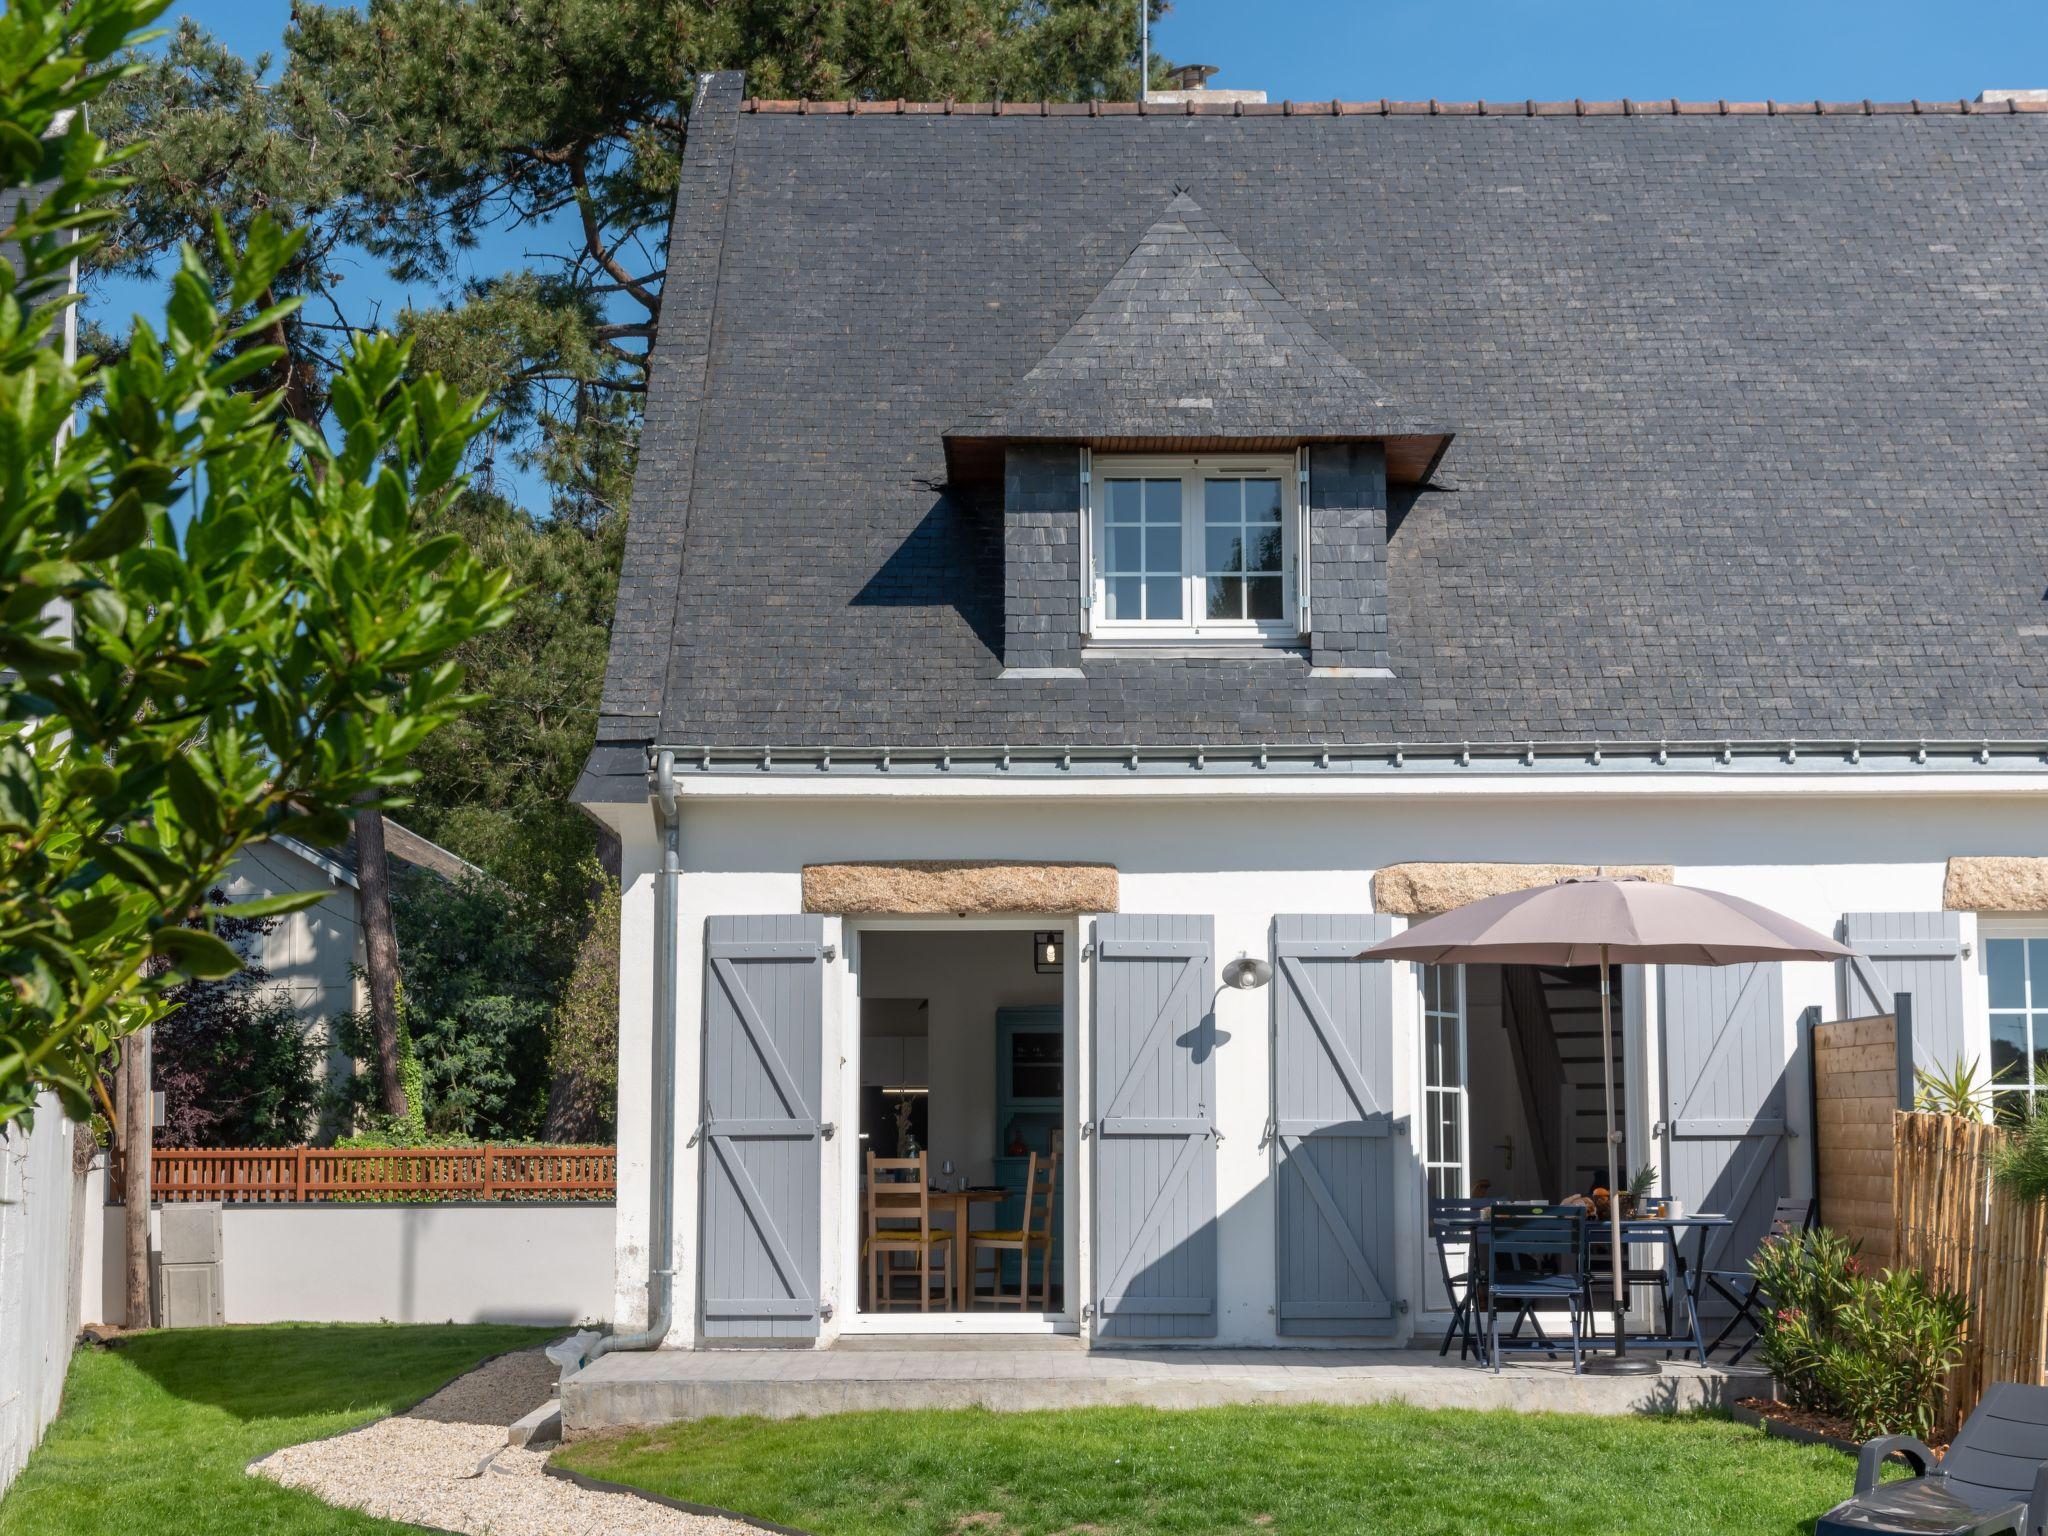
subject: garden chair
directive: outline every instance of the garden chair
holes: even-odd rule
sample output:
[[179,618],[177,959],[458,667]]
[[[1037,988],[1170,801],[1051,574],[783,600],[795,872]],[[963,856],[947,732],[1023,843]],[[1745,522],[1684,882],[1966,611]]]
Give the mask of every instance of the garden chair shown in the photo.
[[[970,1293],[980,1273],[980,1256],[985,1249],[997,1257],[990,1289],[991,1305],[999,1307],[1014,1302],[1020,1313],[1027,1308],[1032,1290],[1031,1277],[1033,1254],[1040,1255],[1040,1309],[1050,1312],[1051,1252],[1059,1154],[1056,1150],[1047,1154],[1029,1153],[1022,1224],[1018,1229],[974,1230],[968,1234]],[[1008,1251],[1019,1254],[1019,1291],[1014,1298],[1003,1294],[1001,1253]]]
[[[1684,1264],[1683,1254],[1674,1254],[1668,1269],[1661,1254],[1666,1239],[1631,1236],[1624,1241],[1623,1283],[1625,1294],[1632,1298],[1638,1287],[1654,1287],[1664,1337],[1677,1335],[1672,1281],[1674,1272],[1683,1276]],[[1595,1315],[1612,1309],[1611,1233],[1607,1219],[1588,1215],[1588,1259],[1586,1270],[1589,1311]],[[1648,1264],[1633,1261],[1635,1254],[1642,1248],[1654,1249],[1658,1256]],[[1597,1290],[1602,1297],[1610,1298],[1601,1305],[1595,1305],[1591,1294]],[[1664,1197],[1648,1195],[1641,1198],[1654,1201]]]
[[[1747,1324],[1750,1332],[1729,1358],[1729,1364],[1738,1363],[1755,1343],[1760,1330],[1757,1309],[1767,1301],[1751,1269],[1738,1270],[1710,1269],[1701,1271],[1701,1283],[1721,1296],[1735,1308],[1734,1314],[1715,1336],[1706,1351],[1709,1356],[1723,1345],[1740,1325]],[[1779,1198],[1767,1237],[1809,1230],[1814,1225],[1816,1214],[1815,1202],[1810,1199]]]
[[867,1218],[863,1246],[871,1310],[880,1311],[896,1304],[895,1281],[908,1272],[889,1262],[899,1255],[915,1256],[919,1311],[930,1311],[933,1255],[941,1258],[942,1297],[951,1296],[955,1245],[952,1230],[932,1227],[926,1153],[920,1152],[913,1158],[883,1159],[867,1153]]
[[[1814,1536],[1874,1536],[1879,1533],[1919,1536],[2042,1536],[2048,1525],[2048,1387],[2001,1383],[1990,1386],[1939,1463],[1926,1445],[1911,1436],[1892,1434],[1863,1445],[1856,1470],[1855,1495],[1820,1518]],[[1910,1479],[1880,1483],[1881,1468],[1892,1455],[1903,1455],[1916,1471]]]
[[[1429,1204],[1429,1231],[1435,1245],[1446,1293],[1453,1304],[1452,1317],[1439,1349],[1440,1357],[1446,1356],[1453,1338],[1459,1339],[1461,1361],[1475,1353],[1484,1359],[1484,1343],[1476,1327],[1477,1306],[1483,1299],[1485,1290],[1482,1266],[1482,1224],[1489,1201],[1457,1197],[1431,1197]],[[1463,1248],[1463,1259],[1453,1259],[1453,1248]]]
[[1556,1350],[1543,1334],[1534,1310],[1542,1303],[1562,1304],[1569,1312],[1574,1373],[1581,1369],[1583,1322],[1587,1312],[1585,1280],[1586,1232],[1582,1206],[1509,1207],[1497,1206],[1488,1212],[1486,1230],[1487,1354],[1493,1370],[1499,1372],[1502,1346],[1498,1321],[1502,1301],[1515,1304],[1517,1328],[1523,1316],[1536,1323],[1537,1339],[1520,1344],[1510,1335],[1509,1347]]

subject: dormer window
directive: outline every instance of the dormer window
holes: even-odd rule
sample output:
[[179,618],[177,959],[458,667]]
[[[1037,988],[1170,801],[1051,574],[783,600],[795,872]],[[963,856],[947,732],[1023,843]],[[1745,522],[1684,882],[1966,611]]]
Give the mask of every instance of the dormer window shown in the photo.
[[1139,643],[1180,639],[1284,643],[1299,639],[1302,623],[1300,552],[1304,545],[1296,460],[1289,456],[1203,456],[1162,458],[1095,456],[1091,471],[1090,553],[1086,597],[1090,641]]

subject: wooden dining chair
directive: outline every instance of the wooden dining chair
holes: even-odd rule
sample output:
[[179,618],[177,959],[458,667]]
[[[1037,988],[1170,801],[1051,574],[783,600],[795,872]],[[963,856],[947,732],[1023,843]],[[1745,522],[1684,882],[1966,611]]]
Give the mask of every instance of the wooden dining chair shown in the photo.
[[[1028,1160],[1023,1221],[1018,1229],[976,1230],[969,1232],[969,1279],[978,1278],[980,1256],[984,1249],[997,1256],[991,1284],[991,1304],[998,1307],[1014,1302],[1020,1313],[1028,1308],[1031,1294],[1031,1262],[1034,1251],[1041,1255],[1040,1311],[1050,1311],[1051,1252],[1059,1154],[1057,1149],[1048,1154],[1031,1153]],[[1001,1253],[1017,1252],[1020,1264],[1019,1290],[1014,1298],[1003,1294],[1000,1277]]]
[[921,1152],[914,1158],[881,1159],[871,1152],[867,1153],[867,1213],[863,1247],[871,1309],[879,1312],[897,1304],[893,1281],[906,1272],[885,1261],[891,1256],[907,1254],[917,1259],[918,1310],[930,1311],[933,1255],[941,1258],[942,1297],[951,1295],[956,1234],[944,1227],[932,1228],[926,1154]]

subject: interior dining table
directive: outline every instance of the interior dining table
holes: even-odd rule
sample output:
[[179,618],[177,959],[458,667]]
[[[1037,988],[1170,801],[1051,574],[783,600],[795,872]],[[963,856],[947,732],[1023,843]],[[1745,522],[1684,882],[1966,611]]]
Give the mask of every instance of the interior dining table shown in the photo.
[[929,1192],[929,1203],[935,1222],[941,1212],[949,1212],[955,1245],[952,1292],[947,1299],[947,1310],[968,1311],[973,1300],[971,1258],[967,1243],[972,1207],[979,1205],[997,1205],[1016,1192],[998,1186],[979,1186],[961,1190],[933,1190]]

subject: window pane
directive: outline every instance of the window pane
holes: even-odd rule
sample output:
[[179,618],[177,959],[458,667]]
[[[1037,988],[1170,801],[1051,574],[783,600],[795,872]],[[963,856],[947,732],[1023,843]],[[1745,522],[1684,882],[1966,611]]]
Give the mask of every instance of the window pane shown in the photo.
[[1107,516],[1110,521],[1125,521],[1134,522],[1139,520],[1141,500],[1141,483],[1133,480],[1113,480],[1108,482],[1108,501]]
[[2048,1008],[2048,939],[2033,939],[2028,941],[2028,979],[2031,994],[2027,1006],[2035,1008]]
[[2025,1119],[2030,1095],[2024,1092],[2000,1092],[1993,1095],[1993,1116],[1996,1123],[2008,1126],[2020,1125]]
[[1151,525],[1146,530],[1147,573],[1155,575],[1171,574],[1177,577],[1181,570],[1182,532],[1178,522],[1170,525]]
[[1141,582],[1135,578],[1117,578],[1107,581],[1107,617],[1113,621],[1132,621],[1142,618]]
[[1244,481],[1245,514],[1248,521],[1279,523],[1282,514],[1281,482],[1275,478]]
[[1282,553],[1283,543],[1280,530],[1276,527],[1257,530],[1253,533],[1248,543],[1247,569],[1263,571],[1278,572],[1282,569]]
[[1213,620],[1237,620],[1243,617],[1243,591],[1245,584],[1241,577],[1210,577],[1207,581],[1206,618]]
[[1276,576],[1247,578],[1243,583],[1247,596],[1246,617],[1255,620],[1279,620],[1283,615],[1283,598],[1281,577]]
[[1182,608],[1183,583],[1178,576],[1165,577],[1153,576],[1146,579],[1146,618],[1153,620],[1179,620],[1183,617]]
[[1446,965],[1435,968],[1441,980],[1441,1006],[1447,1010],[1456,1010],[1458,1005],[1459,984],[1461,980],[1461,972],[1458,967]]
[[2026,1062],[2028,1051],[2025,1014],[1994,1012],[1990,1017],[1991,1057],[1992,1080],[2003,1085],[2017,1085],[2027,1082]]
[[1444,1161],[1460,1161],[1460,1121],[1461,1101],[1458,1095],[1446,1093],[1440,1097],[1444,1110]]
[[1156,524],[1169,522],[1177,525],[1180,520],[1180,482],[1176,480],[1150,480],[1145,483],[1145,521]]
[[2025,946],[2022,940],[1993,938],[1986,942],[1990,1003],[1993,1008],[2025,1008],[2028,1000],[2025,995]]
[[2032,1082],[2038,1086],[2048,1087],[2048,1013],[2037,1013],[2032,1016],[2034,1049]]
[[1239,529],[1235,526],[1225,527],[1209,526],[1205,533],[1206,572],[1213,573],[1237,572],[1243,570],[1243,540]]
[[1136,572],[1142,570],[1142,558],[1143,530],[1138,527],[1112,527],[1109,531],[1109,540],[1106,555],[1106,570],[1113,572]]
[[1229,480],[1212,480],[1205,481],[1205,519],[1210,524],[1233,524],[1241,521],[1242,492],[1240,482]]

